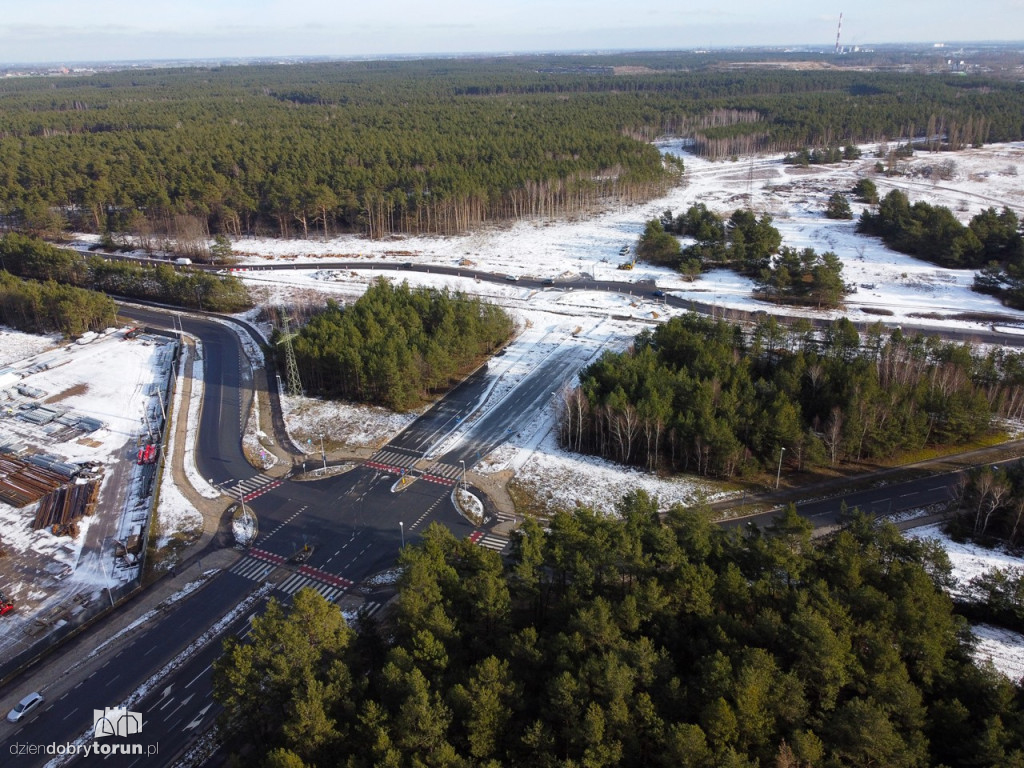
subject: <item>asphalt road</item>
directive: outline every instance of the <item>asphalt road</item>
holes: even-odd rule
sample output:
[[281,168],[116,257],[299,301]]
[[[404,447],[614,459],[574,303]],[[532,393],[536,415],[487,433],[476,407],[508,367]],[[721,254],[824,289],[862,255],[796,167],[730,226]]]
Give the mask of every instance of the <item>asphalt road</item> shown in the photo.
[[546,408],[553,398],[557,398],[561,390],[576,374],[585,362],[594,352],[594,348],[570,344],[567,352],[560,348],[541,363],[498,403],[470,425],[459,444],[440,458],[443,462],[453,465],[465,463],[466,467],[471,467],[492,451],[524,428]]
[[[615,292],[630,295],[644,295],[680,309],[689,309],[702,314],[724,316],[736,320],[754,321],[760,312],[727,308],[716,302],[704,302],[667,295],[655,298],[654,293],[659,290],[655,280],[595,280],[592,275],[583,272],[577,279],[564,280],[553,277],[518,277],[513,284],[522,287],[539,290],[550,288]],[[458,267],[409,263],[369,263],[365,261],[321,261],[305,263],[290,262],[237,267],[238,271],[311,270],[410,271],[465,277],[491,283],[509,283],[508,275]],[[1024,347],[1024,335],[1003,333],[989,329],[970,330],[902,322],[900,326],[905,334],[937,335],[947,340],[997,344],[1013,347]],[[804,316],[786,315],[783,306],[764,303],[765,311],[782,320],[809,319]],[[152,260],[118,254],[101,254],[106,258],[146,263]],[[827,319],[810,319],[812,325],[819,328],[827,327],[831,321]],[[187,268],[220,271],[220,267],[194,264]],[[856,322],[857,330],[863,333],[874,323]],[[879,319],[882,324],[890,327],[896,324]],[[623,270],[623,275],[632,274]]]
[[[948,456],[910,468],[904,467],[876,473],[870,477],[872,487],[855,490],[829,490],[826,483],[820,486],[815,499],[793,501],[800,515],[811,521],[816,529],[827,528],[843,524],[846,513],[855,509],[880,518],[904,512],[931,507],[943,507],[958,496],[961,477],[972,467],[981,465],[1004,466],[1016,462],[1024,453],[1024,441],[1016,441],[987,449],[979,449],[963,454]],[[783,497],[810,490],[769,494],[750,500],[762,509],[766,500],[777,501],[776,508],[769,512],[744,515],[743,500],[712,505],[717,509],[728,509],[735,517],[725,522],[726,527],[754,524],[762,528],[770,525],[786,502]]]
[[[393,493],[397,474],[360,466],[348,472],[309,482],[287,481],[246,502],[261,519],[255,555],[246,553],[232,569],[219,574],[195,596],[183,600],[150,621],[148,629],[133,639],[103,669],[10,730],[0,747],[5,757],[14,743],[70,743],[92,723],[92,710],[117,704],[168,663],[180,651],[268,579],[277,584],[270,595],[286,601],[298,586],[314,586],[337,600],[355,584],[393,564],[403,544],[416,539],[431,522],[440,522],[462,538],[475,530],[455,510],[449,499],[453,485],[418,480]],[[205,365],[204,398],[196,458],[199,471],[217,483],[235,483],[259,477],[241,455],[242,388],[249,376],[236,334],[218,323],[182,316],[181,327],[201,339]],[[146,717],[143,733],[126,742],[159,745],[159,753],[144,755],[145,766],[159,766],[171,759],[184,739],[208,726],[214,716],[209,664],[221,649],[219,636],[198,651],[196,657],[171,672],[134,707]],[[482,375],[468,381],[450,402],[443,401],[398,436],[396,446],[429,446],[445,432],[454,412],[478,402],[484,384]],[[156,311],[132,309],[131,316],[152,326],[171,322]],[[104,764],[132,765],[138,756],[110,756]],[[288,559],[307,546],[312,551],[302,563],[289,563]],[[47,758],[19,758],[17,765],[41,765]],[[91,754],[78,762],[101,760]],[[224,631],[240,631],[237,624]]]
[[120,314],[145,325],[173,332],[175,326],[200,339],[204,366],[203,399],[196,452],[197,467],[203,476],[217,484],[237,482],[253,477],[257,474],[241,453],[241,437],[245,411],[250,395],[252,377],[235,331],[220,323],[182,314],[170,314],[136,306],[120,307]]
[[[231,610],[266,579],[278,584],[271,593],[283,600],[300,580],[338,597],[355,584],[392,563],[403,544],[415,539],[432,522],[439,522],[463,537],[476,530],[457,514],[448,499],[452,486],[419,479],[394,492],[397,474],[363,465],[348,472],[311,482],[290,481],[275,485],[247,502],[259,515],[261,535],[253,549],[230,570],[217,575],[197,597],[183,600],[159,617],[112,661],[109,667],[14,728],[0,746],[5,758],[10,742],[61,743],[75,739],[92,721],[92,710],[120,702],[191,640]],[[215,322],[181,315],[181,327],[203,341],[205,390],[196,460],[201,472],[216,483],[234,484],[259,478],[241,454],[241,432],[249,369],[234,332]],[[146,756],[144,766],[164,765],[173,755],[164,742],[181,744],[191,730],[197,732],[213,719],[209,663],[220,651],[217,639],[165,679],[136,706],[146,714],[145,742],[161,744],[159,756]],[[441,457],[447,463],[472,465],[528,422],[576,371],[582,357],[574,354],[550,357],[491,410],[474,422],[459,446]],[[422,456],[472,411],[487,384],[481,371],[400,434],[387,448]],[[942,479],[931,477],[844,496],[848,504],[875,510],[892,504],[921,505],[947,497],[955,477]],[[797,508],[818,525],[837,521],[841,498],[803,504]],[[582,280],[572,285],[592,290],[638,290],[637,284]],[[132,310],[133,315],[146,324],[170,326],[168,316],[151,310]],[[317,264],[319,268],[365,268],[366,264]],[[311,551],[302,564],[287,561],[303,548]],[[710,306],[670,299],[668,303],[708,310]],[[542,281],[519,280],[522,286],[544,288]],[[467,274],[462,270],[431,267],[431,271]],[[244,632],[243,621],[226,631]],[[478,272],[480,279],[503,280]],[[16,764],[39,765],[43,759]],[[1003,344],[1005,336],[993,334]]]
[[464,419],[468,417],[485,392],[488,386],[487,369],[486,363],[426,412],[412,425],[394,438],[389,444],[389,448],[405,452],[422,458],[429,449],[457,427]]
[[[227,573],[219,581],[216,600],[209,600],[205,589],[179,602],[175,610],[152,620],[147,628],[96,671],[79,682],[72,690],[55,700],[47,700],[35,714],[16,726],[0,744],[0,754],[4,755],[4,765],[42,765],[48,758],[17,758],[7,763],[11,744],[66,744],[72,742],[93,723],[93,710],[115,706],[138,688],[154,671],[162,668],[189,645],[199,633],[215,622],[254,589],[254,583]],[[166,732],[156,724],[150,729],[150,718],[147,714],[143,731],[146,739],[157,739]],[[178,733],[163,743],[169,745],[179,743],[182,736]],[[87,640],[79,641],[83,654],[88,654]],[[89,756],[82,761],[93,761],[99,759]],[[137,737],[126,741],[133,743],[140,741]],[[220,644],[215,642],[213,650],[219,650]],[[209,688],[202,696],[209,699]]]

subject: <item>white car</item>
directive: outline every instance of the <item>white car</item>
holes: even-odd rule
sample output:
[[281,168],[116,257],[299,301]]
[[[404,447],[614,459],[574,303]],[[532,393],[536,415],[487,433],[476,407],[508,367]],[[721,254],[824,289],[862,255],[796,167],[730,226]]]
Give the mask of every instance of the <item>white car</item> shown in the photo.
[[39,706],[44,700],[42,695],[37,692],[33,692],[22,699],[7,715],[7,720],[12,723],[16,723]]

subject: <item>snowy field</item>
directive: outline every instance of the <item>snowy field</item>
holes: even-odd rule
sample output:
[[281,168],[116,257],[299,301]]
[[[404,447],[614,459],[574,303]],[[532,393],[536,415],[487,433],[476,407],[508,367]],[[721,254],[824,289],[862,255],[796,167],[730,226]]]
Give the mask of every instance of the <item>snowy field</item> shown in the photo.
[[379,448],[389,436],[395,435],[414,421],[416,413],[399,414],[382,408],[302,397],[293,397],[285,395],[281,399],[284,416],[291,436],[296,445],[304,448],[311,461],[320,456],[319,436],[323,435],[330,445],[342,444],[352,450]]
[[[663,151],[685,155],[684,185],[649,204],[607,212],[582,221],[546,221],[524,222],[454,237],[397,237],[377,242],[351,236],[322,241],[242,239],[234,247],[244,264],[257,265],[271,260],[312,261],[319,259],[366,260],[366,269],[351,272],[313,271],[292,275],[248,273],[245,279],[263,288],[267,297],[324,291],[341,297],[358,295],[373,274],[373,263],[461,266],[487,271],[540,278],[570,279],[584,272],[598,279],[652,280],[675,296],[749,309],[751,282],[724,270],[707,273],[691,284],[669,270],[638,264],[632,272],[617,271],[620,247],[635,244],[646,221],[669,209],[678,214],[699,201],[725,216],[744,206],[771,215],[787,246],[837,252],[844,262],[844,278],[859,289],[847,299],[845,313],[855,321],[879,319],[863,309],[883,308],[894,312],[889,322],[947,325],[949,320],[914,316],[927,313],[954,315],[969,311],[1024,316],[1004,308],[994,298],[969,291],[974,272],[943,269],[889,250],[877,239],[857,235],[854,230],[863,205],[852,201],[853,221],[827,220],[822,210],[833,191],[851,191],[858,178],[871,177],[882,196],[898,187],[914,202],[921,200],[948,207],[964,222],[987,207],[1009,207],[1024,219],[1024,187],[1017,169],[1024,171],[1024,143],[996,145],[954,153],[919,153],[899,165],[905,175],[889,177],[874,172],[876,147],[865,146],[862,160],[805,168],[783,164],[781,155],[712,162],[686,154],[681,142],[660,142]],[[518,304],[529,298],[529,291],[510,286],[474,286],[473,281],[417,276],[415,281],[454,286]],[[938,167],[949,179],[939,180]],[[401,275],[413,282],[413,272]]]
[[[675,296],[732,308],[799,312],[753,301],[751,281],[724,270],[709,272],[690,284],[673,271],[638,263],[633,271],[617,270],[622,246],[634,246],[646,222],[668,209],[678,214],[699,201],[725,216],[741,206],[771,214],[787,246],[835,251],[844,262],[844,279],[857,287],[840,313],[854,320],[982,330],[994,324],[954,319],[966,311],[999,315],[998,329],[1018,333],[1015,317],[1024,325],[1024,313],[1006,309],[992,297],[970,292],[974,272],[942,269],[888,249],[877,239],[856,235],[856,218],[865,206],[852,201],[853,221],[829,220],[822,213],[833,191],[851,191],[859,177],[872,177],[882,195],[897,187],[916,200],[947,206],[964,222],[985,208],[1008,206],[1024,218],[1024,187],[1016,173],[1024,166],[1024,142],[942,154],[920,153],[900,165],[903,176],[884,177],[874,171],[877,147],[865,146],[863,159],[807,168],[785,165],[781,155],[714,162],[688,155],[681,141],[659,142],[663,151],[685,156],[684,184],[663,198],[641,206],[611,210],[584,220],[522,222],[453,237],[395,237],[376,242],[352,235],[319,241],[244,238],[233,245],[244,266],[283,260],[310,264],[310,270],[250,271],[240,273],[263,304],[320,304],[327,296],[343,302],[357,299],[370,281],[382,275],[418,286],[448,287],[501,304],[516,316],[522,334],[509,351],[528,370],[570,337],[575,326],[596,327],[603,340],[595,351],[624,348],[638,331],[675,313],[653,297],[650,281]],[[667,503],[715,491],[690,481],[668,481],[560,452],[551,436],[554,408],[544,421],[525,428],[477,468],[485,471],[516,470],[522,482],[557,504],[573,504],[578,500],[609,511],[623,489],[639,482]],[[408,422],[368,409],[300,399],[286,404],[297,443],[302,443],[326,429],[334,445],[375,446],[398,432]],[[408,263],[424,268],[436,265],[567,281],[584,274],[602,280],[634,281],[638,288],[628,296],[558,288],[531,290],[511,282],[498,284],[413,271],[375,270],[374,264]],[[366,267],[354,270],[317,269],[317,260],[365,261]],[[602,475],[581,500],[572,478]],[[893,313],[880,318],[877,309]]]

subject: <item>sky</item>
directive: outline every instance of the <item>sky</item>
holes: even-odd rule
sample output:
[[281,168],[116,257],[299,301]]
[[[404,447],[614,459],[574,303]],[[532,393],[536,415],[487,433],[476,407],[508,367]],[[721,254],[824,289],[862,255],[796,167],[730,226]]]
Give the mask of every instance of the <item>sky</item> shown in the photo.
[[834,46],[839,15],[843,13],[842,42],[848,46],[896,42],[996,41],[1024,38],[1024,0],[972,0],[968,14],[959,0],[932,0],[924,12],[919,0],[859,0],[857,4],[814,0],[738,0],[665,3],[658,0],[507,0],[498,4],[473,0],[391,0],[387,2],[345,3],[334,0],[188,0],[139,2],[135,0],[8,0],[0,12],[0,63],[52,63],[168,59],[312,56],[346,57],[405,54],[605,50],[685,49],[726,46],[795,45]]

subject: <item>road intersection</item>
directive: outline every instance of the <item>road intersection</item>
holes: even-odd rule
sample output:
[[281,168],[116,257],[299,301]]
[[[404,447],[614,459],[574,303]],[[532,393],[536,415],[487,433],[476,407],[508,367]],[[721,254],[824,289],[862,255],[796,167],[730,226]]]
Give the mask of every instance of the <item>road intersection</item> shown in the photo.
[[[107,757],[107,765],[169,765],[184,746],[211,726],[219,709],[212,701],[211,664],[220,652],[220,639],[230,633],[244,637],[252,618],[270,596],[285,600],[305,586],[336,602],[362,603],[364,615],[380,611],[381,601],[368,598],[360,583],[392,565],[402,546],[415,539],[434,521],[482,546],[502,550],[508,540],[461,518],[450,500],[453,487],[477,461],[509,438],[514,430],[545,408],[562,384],[570,380],[583,361],[578,350],[549,357],[488,411],[466,427],[456,445],[441,449],[453,428],[470,417],[488,388],[486,368],[477,372],[361,465],[311,481],[270,477],[251,468],[241,451],[241,432],[252,397],[252,382],[237,333],[222,323],[192,315],[180,318],[181,329],[202,341],[205,368],[203,402],[195,460],[200,473],[249,505],[259,517],[261,532],[250,550],[220,554],[221,568],[204,576],[201,588],[158,611],[98,669],[48,700],[37,716],[5,732],[0,751],[18,743],[74,743],[87,737],[93,710],[126,702],[146,716],[144,744],[160,746],[157,755]],[[926,472],[908,481],[797,506],[819,526],[837,523],[843,502],[877,512],[947,500],[956,482],[955,473],[937,477]],[[171,327],[171,317],[152,310],[132,309],[132,315],[146,325]],[[38,766],[50,758],[42,756],[13,764]],[[77,644],[87,650],[88,636]]]

